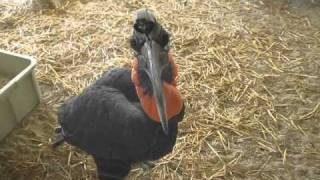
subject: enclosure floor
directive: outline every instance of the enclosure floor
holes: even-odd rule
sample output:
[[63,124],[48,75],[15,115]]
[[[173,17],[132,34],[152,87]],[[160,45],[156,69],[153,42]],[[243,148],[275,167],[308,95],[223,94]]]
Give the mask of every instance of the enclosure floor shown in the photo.
[[101,73],[114,67],[122,66],[129,67],[133,54],[128,42],[132,29],[133,12],[142,7],[147,7],[154,10],[160,21],[171,33],[172,43],[171,52],[179,68],[179,88],[185,101],[186,115],[180,126],[177,142],[173,152],[157,162],[154,168],[146,171],[135,165],[127,179],[148,180],[222,179],[267,180],[273,179],[314,180],[320,179],[320,38],[319,26],[311,16],[317,7],[296,10],[290,5],[269,5],[268,1],[224,0],[168,0],[150,1],[93,0],[83,4],[78,1],[72,1],[61,9],[34,12],[0,3],[0,48],[17,53],[27,54],[35,57],[39,61],[35,73],[42,92],[42,103],[9,136],[0,143],[0,180],[69,180],[96,179],[95,165],[91,157],[84,152],[66,144],[53,151],[50,146],[54,128],[57,124],[56,110],[66,99],[79,93],[99,77]]

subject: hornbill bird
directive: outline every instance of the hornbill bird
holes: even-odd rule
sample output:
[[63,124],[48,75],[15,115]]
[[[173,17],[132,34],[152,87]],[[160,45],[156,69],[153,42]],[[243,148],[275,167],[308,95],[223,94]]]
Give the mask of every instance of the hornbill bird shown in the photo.
[[133,163],[146,162],[158,159],[171,152],[175,144],[178,128],[178,123],[183,120],[184,112],[184,104],[181,96],[177,88],[177,68],[169,51],[169,35],[166,31],[156,20],[155,16],[149,10],[143,9],[137,12],[134,24],[133,34],[130,39],[130,43],[135,55],[131,69],[117,68],[103,74],[101,78],[85,90],[79,95],[69,99],[59,108],[58,115],[59,128],[56,129],[56,139],[52,146],[56,147],[64,141],[85,151],[92,156],[95,161],[99,178],[104,180],[119,179],[124,179],[128,174]]

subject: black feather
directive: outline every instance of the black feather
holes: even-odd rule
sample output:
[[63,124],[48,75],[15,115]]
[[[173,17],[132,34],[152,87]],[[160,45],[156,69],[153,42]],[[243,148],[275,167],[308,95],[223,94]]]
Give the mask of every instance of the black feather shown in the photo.
[[[143,161],[158,159],[171,152],[176,140],[178,122],[182,120],[184,115],[184,109],[169,121],[169,136],[165,135],[160,124],[150,119],[143,111],[136,93],[135,88],[131,80],[131,70],[119,68],[103,74],[101,78],[88,88],[81,94],[70,99],[63,104],[59,109],[58,118],[63,131],[64,140],[69,143],[80,148],[93,156],[98,162],[103,161],[106,167],[100,167],[97,162],[98,170],[111,174],[110,169],[117,165],[113,164],[114,160],[126,164],[130,164]],[[123,170],[125,175],[130,171]],[[124,174],[118,174],[120,177]]]

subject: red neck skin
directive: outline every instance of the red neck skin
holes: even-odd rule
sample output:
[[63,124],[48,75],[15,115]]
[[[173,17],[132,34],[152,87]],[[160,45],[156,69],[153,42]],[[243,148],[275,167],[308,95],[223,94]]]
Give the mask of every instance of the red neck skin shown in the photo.
[[[167,115],[169,120],[173,117],[181,112],[183,106],[183,102],[179,92],[176,86],[177,86],[176,79],[177,81],[177,67],[173,60],[172,56],[169,53],[169,64],[170,62],[173,68],[173,80],[171,83],[163,82],[163,90],[166,102],[166,109]],[[132,71],[131,78],[135,86],[137,94],[141,104],[144,111],[149,117],[151,119],[157,122],[160,122],[160,118],[156,107],[156,102],[155,97],[144,93],[144,88],[140,85],[140,81],[138,75],[138,60],[134,58],[132,65]]]

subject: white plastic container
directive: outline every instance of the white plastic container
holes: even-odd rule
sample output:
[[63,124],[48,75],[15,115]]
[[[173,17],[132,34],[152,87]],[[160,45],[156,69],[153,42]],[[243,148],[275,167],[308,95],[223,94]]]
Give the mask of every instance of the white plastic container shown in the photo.
[[7,134],[11,132],[14,127],[21,122],[21,120],[37,106],[40,102],[40,94],[38,86],[33,74],[34,69],[36,64],[36,60],[30,57],[17,54],[1,50],[0,51],[0,74],[10,80],[4,86],[0,87],[0,140],[4,138]]

